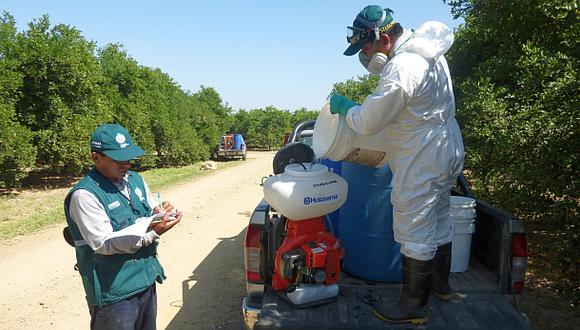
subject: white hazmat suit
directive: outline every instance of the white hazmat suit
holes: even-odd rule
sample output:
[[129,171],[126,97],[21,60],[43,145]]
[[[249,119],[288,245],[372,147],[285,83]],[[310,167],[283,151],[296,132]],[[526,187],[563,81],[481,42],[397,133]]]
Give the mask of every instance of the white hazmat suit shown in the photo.
[[448,65],[443,55],[453,44],[453,32],[440,22],[426,22],[414,32],[405,30],[395,43],[389,56],[390,60],[382,71],[378,85],[373,94],[369,95],[361,105],[350,108],[346,117],[348,125],[357,132],[364,135],[385,134],[387,142],[387,153],[393,175],[391,200],[393,205],[393,223],[395,240],[401,244],[401,253],[408,257],[423,261],[433,259],[438,246],[452,242],[454,231],[449,216],[450,191],[463,167],[464,150],[460,130],[455,117],[455,103]]

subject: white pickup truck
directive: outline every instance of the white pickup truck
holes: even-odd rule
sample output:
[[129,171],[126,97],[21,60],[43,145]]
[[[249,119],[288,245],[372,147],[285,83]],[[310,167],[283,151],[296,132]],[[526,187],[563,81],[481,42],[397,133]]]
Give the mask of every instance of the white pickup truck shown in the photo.
[[245,142],[241,134],[226,134],[221,137],[220,142],[218,149],[216,153],[217,157],[222,158],[235,158],[239,157],[246,161],[247,157],[247,150]]

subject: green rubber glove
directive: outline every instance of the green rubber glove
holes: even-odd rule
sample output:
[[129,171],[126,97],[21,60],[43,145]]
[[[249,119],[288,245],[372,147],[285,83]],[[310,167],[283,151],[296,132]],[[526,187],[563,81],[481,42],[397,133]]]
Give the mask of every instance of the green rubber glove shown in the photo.
[[349,99],[344,96],[339,94],[336,94],[331,96],[330,101],[330,111],[333,115],[337,113],[341,115],[346,117],[347,114],[349,109],[354,106],[359,104]]

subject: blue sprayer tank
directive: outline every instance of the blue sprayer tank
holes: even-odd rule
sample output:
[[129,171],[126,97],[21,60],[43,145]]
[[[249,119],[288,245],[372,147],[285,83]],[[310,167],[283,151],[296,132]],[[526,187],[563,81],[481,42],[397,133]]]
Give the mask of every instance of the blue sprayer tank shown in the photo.
[[381,282],[398,283],[402,281],[403,272],[402,267],[402,257],[400,253],[400,244],[394,241],[392,207],[390,199],[392,174],[388,165],[381,168],[375,168],[342,161],[341,175],[348,182],[348,195],[346,203],[339,209],[339,233],[345,252],[345,256],[343,260],[343,270],[350,275],[363,279]]
[[[330,228],[335,237],[340,238],[339,225],[339,213],[340,209],[339,209],[327,215],[327,220],[328,220],[327,224]],[[321,164],[326,165],[329,169],[331,171],[336,174],[341,175],[342,161],[334,161],[327,159],[321,160]]]

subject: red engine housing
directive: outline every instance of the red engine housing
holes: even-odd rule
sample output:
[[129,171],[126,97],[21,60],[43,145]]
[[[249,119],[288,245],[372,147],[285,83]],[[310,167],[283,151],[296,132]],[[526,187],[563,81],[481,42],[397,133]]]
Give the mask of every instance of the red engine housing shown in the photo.
[[276,290],[285,290],[296,284],[301,279],[288,276],[288,271],[284,270],[285,264],[283,257],[286,253],[298,250],[303,258],[301,267],[310,270],[318,270],[323,269],[326,275],[323,283],[327,285],[337,283],[340,275],[340,260],[344,255],[344,251],[336,237],[325,229],[323,217],[301,220],[296,220],[288,219],[286,226],[286,236],[275,254],[275,267],[272,279],[272,287]]

